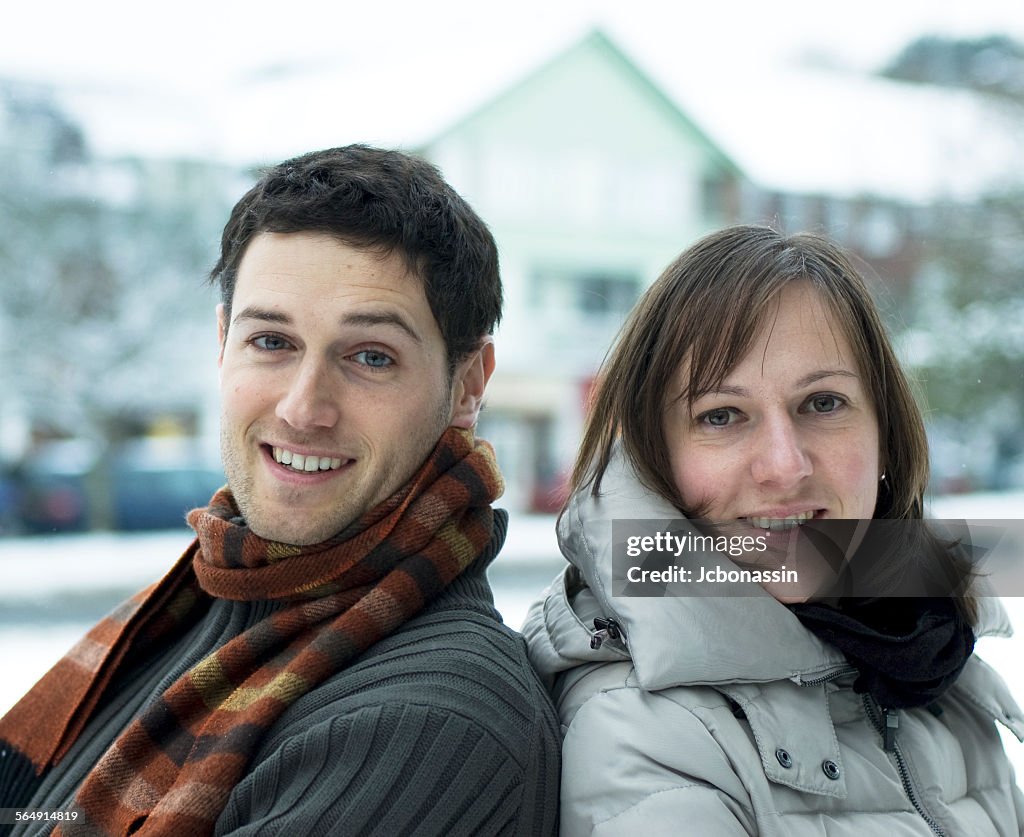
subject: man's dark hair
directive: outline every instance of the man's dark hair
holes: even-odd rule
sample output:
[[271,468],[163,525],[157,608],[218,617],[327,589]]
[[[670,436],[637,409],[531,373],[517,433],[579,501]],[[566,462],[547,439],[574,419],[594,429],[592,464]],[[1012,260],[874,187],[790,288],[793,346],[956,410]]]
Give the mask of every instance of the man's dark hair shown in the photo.
[[502,294],[496,244],[487,226],[471,207],[445,182],[437,168],[421,158],[401,152],[354,145],[305,154],[271,167],[235,206],[222,234],[221,255],[210,275],[210,282],[219,284],[225,311],[225,322],[230,322],[231,306],[239,266],[250,241],[263,232],[287,233],[316,232],[331,236],[349,245],[402,255],[410,270],[423,281],[426,297],[446,344],[449,369],[478,347],[483,336],[492,333],[501,316]]

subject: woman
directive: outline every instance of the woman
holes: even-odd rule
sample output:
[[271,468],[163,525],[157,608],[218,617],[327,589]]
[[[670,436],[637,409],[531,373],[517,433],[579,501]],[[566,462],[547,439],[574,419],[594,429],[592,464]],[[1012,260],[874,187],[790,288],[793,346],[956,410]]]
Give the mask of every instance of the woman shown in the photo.
[[[774,541],[842,520],[873,519],[919,530],[929,462],[922,420],[863,281],[843,252],[817,235],[788,237],[762,227],[735,227],[703,238],[671,264],[636,306],[602,372],[557,534],[570,566],[532,609],[524,629],[534,663],[546,678],[560,711],[563,733],[562,834],[825,835],[1015,835],[1024,833],[1024,806],[993,720],[1024,736],[1024,718],[997,674],[971,655],[976,634],[1009,631],[997,601],[953,596],[821,598],[835,561],[802,562],[803,582],[712,584],[675,577],[656,594],[635,588],[640,569],[622,570],[623,544],[639,545],[640,519],[675,520],[676,544],[697,543],[678,534],[707,532],[680,519],[711,521],[715,532]],[[918,538],[888,571],[905,577],[923,553],[956,567],[956,556],[937,540]],[[764,555],[753,546],[739,558],[669,550],[672,564],[711,559],[723,568],[763,568]],[[869,538],[849,560],[855,571],[871,547]]]

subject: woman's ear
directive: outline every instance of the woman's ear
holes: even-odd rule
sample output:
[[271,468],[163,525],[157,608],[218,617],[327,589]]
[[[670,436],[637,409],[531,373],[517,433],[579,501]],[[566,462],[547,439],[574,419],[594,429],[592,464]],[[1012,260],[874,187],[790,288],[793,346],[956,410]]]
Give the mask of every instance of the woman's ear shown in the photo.
[[472,429],[476,424],[482,404],[487,384],[495,367],[494,338],[488,335],[474,352],[458,364],[452,382],[452,417],[449,425],[465,429]]

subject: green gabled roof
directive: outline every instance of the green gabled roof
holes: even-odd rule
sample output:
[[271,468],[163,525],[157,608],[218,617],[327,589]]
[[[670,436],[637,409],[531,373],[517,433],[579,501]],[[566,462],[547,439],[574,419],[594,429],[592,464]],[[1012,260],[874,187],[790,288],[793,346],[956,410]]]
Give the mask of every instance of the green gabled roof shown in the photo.
[[494,96],[424,144],[421,151],[445,140],[472,124],[486,119],[524,89],[537,83],[584,50],[593,50],[599,53],[637,89],[643,97],[650,101],[651,105],[679,126],[680,130],[695,138],[703,147],[725,167],[741,174],[741,168],[694,122],[680,109],[678,105],[607,36],[600,29],[594,29],[570,47],[559,53],[506,89]]

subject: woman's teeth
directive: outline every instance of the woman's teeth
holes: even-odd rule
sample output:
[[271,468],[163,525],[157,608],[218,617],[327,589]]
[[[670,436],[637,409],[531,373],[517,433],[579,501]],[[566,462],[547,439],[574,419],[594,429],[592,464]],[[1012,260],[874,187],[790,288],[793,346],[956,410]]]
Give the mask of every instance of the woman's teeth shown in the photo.
[[747,518],[749,522],[753,527],[766,530],[779,531],[790,529],[802,524],[814,517],[815,511],[809,511],[794,515],[781,518],[774,518],[752,517]]

